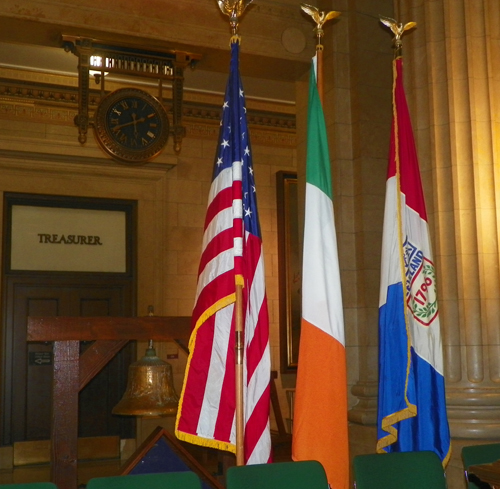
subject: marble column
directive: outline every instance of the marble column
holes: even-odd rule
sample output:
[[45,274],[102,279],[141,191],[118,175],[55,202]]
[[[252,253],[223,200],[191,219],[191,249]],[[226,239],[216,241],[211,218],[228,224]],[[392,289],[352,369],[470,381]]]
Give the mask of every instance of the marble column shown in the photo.
[[497,0],[396,0],[396,17],[400,22],[417,21],[417,29],[404,37],[405,81],[417,144],[429,216],[439,283],[438,288],[444,352],[448,415],[452,436],[460,438],[496,439],[500,437],[500,317],[499,236],[500,168],[500,13]]
[[391,122],[392,58],[391,35],[380,28],[379,13],[393,16],[393,0],[382,0],[376,2],[334,1],[334,8],[343,11],[337,25],[333,26],[331,43],[325,46],[325,56],[333,61],[324,63],[328,70],[324,81],[331,81],[331,86],[327,86],[326,113],[331,151],[334,186],[334,199],[342,283],[348,371],[349,401],[349,420],[360,425],[372,425],[376,422],[377,400],[378,326],[377,328],[381,246],[386,174]]

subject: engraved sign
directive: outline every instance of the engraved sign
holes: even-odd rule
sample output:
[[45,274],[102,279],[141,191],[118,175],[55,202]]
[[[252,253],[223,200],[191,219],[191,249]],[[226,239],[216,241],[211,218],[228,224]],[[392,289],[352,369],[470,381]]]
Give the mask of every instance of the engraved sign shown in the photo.
[[52,352],[45,351],[40,351],[36,352],[29,352],[29,366],[39,366],[52,365]]
[[11,252],[11,270],[98,272],[126,272],[126,213],[121,211],[78,208],[52,207],[22,205],[12,205]]

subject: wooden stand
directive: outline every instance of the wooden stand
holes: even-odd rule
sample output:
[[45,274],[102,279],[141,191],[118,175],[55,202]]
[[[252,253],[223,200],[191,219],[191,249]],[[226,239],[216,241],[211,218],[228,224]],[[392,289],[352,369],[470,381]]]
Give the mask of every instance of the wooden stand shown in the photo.
[[468,468],[468,474],[474,474],[480,481],[490,485],[492,489],[500,489],[500,460],[493,463],[474,465]]
[[[191,317],[164,317],[150,316],[136,318],[114,317],[28,317],[27,341],[53,341],[53,393],[51,429],[52,437],[51,468],[51,480],[61,489],[77,489],[77,449],[78,427],[78,394],[90,381],[130,340],[181,341],[186,345],[189,339],[191,322]],[[79,341],[95,341],[80,357]]]

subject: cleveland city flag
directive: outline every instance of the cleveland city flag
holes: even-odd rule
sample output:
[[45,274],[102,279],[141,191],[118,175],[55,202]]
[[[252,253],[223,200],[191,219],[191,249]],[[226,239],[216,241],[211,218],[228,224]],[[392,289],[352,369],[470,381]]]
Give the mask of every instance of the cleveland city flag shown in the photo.
[[317,87],[314,64],[310,74],[308,117],[306,175],[305,220],[303,255],[302,300],[302,315],[293,426],[292,459],[297,460],[318,460],[325,469],[329,483],[332,488],[348,489],[349,485],[349,472],[346,365],[343,312],[338,255],[332,198],[331,170],[325,121]]
[[270,370],[269,325],[261,235],[258,216],[252,157],[247,124],[244,93],[239,73],[239,43],[232,43],[230,72],[224,100],[219,139],[206,215],[195,303],[192,318],[193,327],[189,344],[189,354],[176,422],[176,435],[180,440],[236,453],[235,415],[236,401],[235,374],[235,316],[236,284],[243,284],[244,362],[244,459],[247,464],[270,462],[271,446],[269,420],[270,398]]
[[436,291],[436,274],[432,256],[427,217],[411,123],[403,86],[403,65],[401,57],[394,60],[393,118],[388,169],[382,247],[381,279],[379,309],[379,366],[378,433],[377,452],[430,450],[436,452],[446,466],[451,453],[450,436],[446,410],[442,347]]

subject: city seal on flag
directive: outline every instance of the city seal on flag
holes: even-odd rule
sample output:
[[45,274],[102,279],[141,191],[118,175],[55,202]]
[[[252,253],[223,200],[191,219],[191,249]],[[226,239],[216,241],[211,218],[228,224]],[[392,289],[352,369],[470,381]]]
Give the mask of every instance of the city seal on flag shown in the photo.
[[431,450],[438,455],[445,467],[451,454],[450,432],[447,418],[443,354],[437,300],[436,274],[432,256],[432,250],[417,155],[403,83],[402,59],[399,55],[393,62],[393,121],[390,146],[382,247],[381,288],[379,310],[379,375],[377,425],[377,453]]
[[426,258],[423,251],[409,241],[407,236],[404,245],[404,254],[407,283],[407,303],[408,307],[416,321],[424,326],[429,327],[438,315],[437,290],[435,268],[433,262]]

